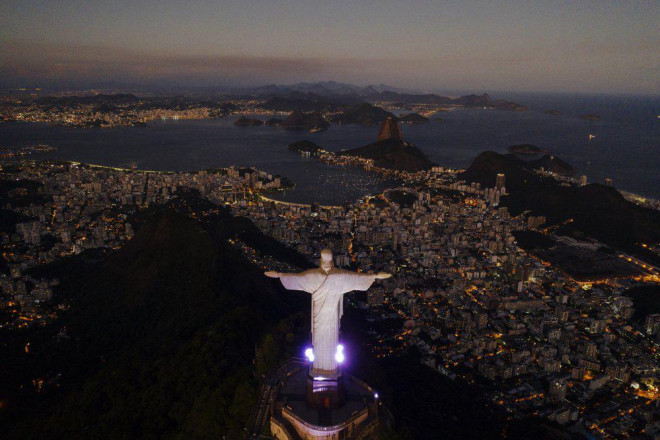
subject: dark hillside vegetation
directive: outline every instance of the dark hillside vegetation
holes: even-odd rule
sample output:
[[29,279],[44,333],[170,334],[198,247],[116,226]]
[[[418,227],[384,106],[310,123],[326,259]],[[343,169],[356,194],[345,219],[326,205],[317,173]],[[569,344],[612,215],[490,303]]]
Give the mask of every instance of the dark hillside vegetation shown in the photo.
[[632,319],[641,323],[643,323],[647,315],[656,313],[660,313],[660,285],[654,284],[647,284],[645,285],[640,285],[629,288],[623,294],[629,297],[633,300],[635,310]]
[[542,177],[532,171],[529,164],[511,154],[503,155],[489,151],[480,154],[460,177],[469,182],[478,182],[485,187],[494,187],[497,173],[504,173],[506,177],[506,188],[509,195],[502,198],[501,204],[508,207],[512,215],[517,215],[524,211],[531,211],[531,215],[542,215],[547,217],[547,225],[562,225],[558,232],[579,237],[589,236],[613,247],[638,254],[650,262],[659,265],[660,259],[655,255],[640,248],[640,243],[656,243],[660,241],[660,212],[638,206],[626,200],[615,188],[597,184],[591,184],[583,186],[564,186],[551,177]]
[[[0,334],[3,348],[0,352],[0,399],[4,403],[0,416],[0,429],[10,438],[185,438],[239,438],[256,398],[255,371],[267,371],[295,352],[307,334],[307,297],[284,290],[263,276],[262,271],[227,243],[228,236],[243,236],[245,242],[257,242],[284,261],[287,254],[304,263],[303,257],[262,235],[248,219],[237,219],[223,212],[205,225],[175,212],[196,202],[188,193],[190,199],[148,212],[136,220],[136,236],[119,251],[106,257],[69,259],[56,268],[63,279],[58,299],[70,307],[51,327],[12,335]],[[31,384],[34,378],[44,379],[39,394]],[[25,345],[29,339],[32,348],[26,354]]]
[[405,171],[415,172],[429,169],[435,165],[424,153],[415,146],[398,139],[391,138],[379,141],[360,147],[339,153],[343,155],[360,157],[366,159],[372,159],[375,166],[383,168]]

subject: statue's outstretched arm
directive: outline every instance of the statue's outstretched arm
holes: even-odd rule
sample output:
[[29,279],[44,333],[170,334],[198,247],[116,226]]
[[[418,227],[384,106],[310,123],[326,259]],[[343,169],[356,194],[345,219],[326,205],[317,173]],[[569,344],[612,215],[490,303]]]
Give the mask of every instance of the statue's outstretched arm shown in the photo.
[[264,272],[264,275],[273,278],[278,278],[287,290],[300,290],[312,293],[318,288],[323,281],[323,278],[319,279],[319,277],[314,270],[297,273],[285,273],[273,271]]
[[391,274],[381,272],[377,274],[371,273],[361,273],[346,271],[343,274],[345,282],[343,285],[343,290],[347,292],[355,290],[364,291],[370,287],[376,279],[385,279],[391,277]]

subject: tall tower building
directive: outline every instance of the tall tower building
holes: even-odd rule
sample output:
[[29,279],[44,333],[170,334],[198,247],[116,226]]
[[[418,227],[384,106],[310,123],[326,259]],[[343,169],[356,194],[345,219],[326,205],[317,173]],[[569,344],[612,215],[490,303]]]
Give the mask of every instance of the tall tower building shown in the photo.
[[587,177],[586,175],[582,175],[580,178],[580,186],[584,186],[587,185]]
[[605,178],[605,185],[608,186],[612,186],[612,179],[608,177],[609,178]]
[[660,328],[660,314],[649,314],[646,319],[644,327],[647,334],[652,336],[659,332]]
[[498,173],[496,177],[496,182],[495,186],[497,190],[502,191],[505,187],[505,174],[502,173]]

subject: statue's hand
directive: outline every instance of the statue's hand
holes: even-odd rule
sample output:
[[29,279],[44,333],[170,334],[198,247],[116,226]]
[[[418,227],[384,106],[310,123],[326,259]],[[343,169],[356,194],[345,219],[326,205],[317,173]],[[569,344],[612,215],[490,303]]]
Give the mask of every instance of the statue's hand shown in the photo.
[[379,273],[375,275],[376,279],[386,279],[391,277],[392,275],[388,273],[380,272]]
[[268,271],[264,273],[267,277],[274,278],[279,278],[280,276],[280,274],[278,272],[274,271]]

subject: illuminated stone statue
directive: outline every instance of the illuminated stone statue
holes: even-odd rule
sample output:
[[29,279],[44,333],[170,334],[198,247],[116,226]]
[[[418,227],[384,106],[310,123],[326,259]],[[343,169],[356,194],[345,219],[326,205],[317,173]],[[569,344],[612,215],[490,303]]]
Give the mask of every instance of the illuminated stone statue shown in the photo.
[[339,343],[338,339],[340,320],[343,313],[343,295],[348,292],[356,290],[366,291],[376,279],[385,279],[392,276],[386,273],[371,274],[359,273],[333,267],[333,255],[329,249],[324,249],[321,253],[321,263],[319,268],[311,269],[301,273],[280,273],[272,271],[266,272],[266,276],[280,279],[284,287],[289,290],[301,290],[312,294],[312,341],[313,349],[306,352],[307,357],[313,363],[312,372],[313,376],[330,377],[335,377],[339,374],[337,366],[344,360],[343,347]]

